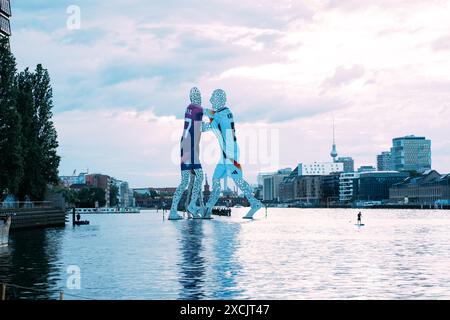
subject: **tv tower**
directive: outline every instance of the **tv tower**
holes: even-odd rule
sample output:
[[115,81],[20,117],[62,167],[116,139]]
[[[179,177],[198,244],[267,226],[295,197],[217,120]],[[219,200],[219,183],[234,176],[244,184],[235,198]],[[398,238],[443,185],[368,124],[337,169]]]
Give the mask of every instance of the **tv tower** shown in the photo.
[[335,121],[333,116],[333,142],[332,149],[330,155],[333,159],[333,162],[336,162],[338,155],[335,139]]

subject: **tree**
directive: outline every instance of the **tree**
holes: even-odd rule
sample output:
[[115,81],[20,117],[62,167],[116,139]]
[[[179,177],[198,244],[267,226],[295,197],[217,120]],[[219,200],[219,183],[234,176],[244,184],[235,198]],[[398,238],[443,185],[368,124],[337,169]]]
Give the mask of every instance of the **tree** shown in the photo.
[[24,176],[27,177],[20,182],[19,195],[22,199],[27,195],[34,199],[42,200],[47,190],[47,184],[54,184],[58,183],[58,170],[60,158],[57,154],[57,134],[52,121],[51,122],[53,105],[52,98],[52,89],[50,85],[50,78],[47,70],[42,67],[42,65],[38,65],[34,73],[31,73],[28,68],[26,69],[17,76],[17,109],[21,116],[23,129],[22,132],[22,155],[25,160],[24,169]]
[[42,173],[43,156],[38,141],[38,128],[33,100],[33,76],[27,68],[17,76],[17,87],[18,91],[17,98],[17,108],[20,113],[23,127],[22,132],[22,153],[24,160],[24,179],[21,180],[19,191],[19,195],[22,199],[27,195],[34,199],[43,199],[46,189],[46,182]]
[[35,118],[37,129],[37,135],[38,143],[42,153],[42,173],[47,183],[57,184],[59,179],[58,176],[58,170],[60,162],[60,158],[57,154],[57,149],[59,145],[57,139],[57,133],[52,121],[53,95],[53,91],[50,82],[50,78],[48,70],[44,69],[41,64],[38,64],[33,77],[33,93]]
[[21,142],[21,121],[20,116],[17,110],[16,101],[16,64],[15,59],[8,47],[7,40],[3,38],[0,41],[0,195],[8,189],[8,193],[15,194],[18,192],[20,182],[23,176],[23,162]]
[[63,196],[67,204],[74,205],[75,205],[78,203],[79,203],[78,195],[78,191],[68,188],[63,188],[62,191]]
[[78,200],[77,205],[78,207],[87,208],[93,208],[95,207],[95,203],[98,202],[99,207],[101,207],[105,206],[106,202],[105,194],[105,190],[104,190],[100,188],[91,187],[88,187],[81,189],[78,194]]
[[152,189],[150,191],[150,196],[153,200],[154,199],[158,196],[158,192]]
[[113,184],[110,187],[110,206],[113,207],[117,205],[118,205],[118,198],[119,190],[117,186]]

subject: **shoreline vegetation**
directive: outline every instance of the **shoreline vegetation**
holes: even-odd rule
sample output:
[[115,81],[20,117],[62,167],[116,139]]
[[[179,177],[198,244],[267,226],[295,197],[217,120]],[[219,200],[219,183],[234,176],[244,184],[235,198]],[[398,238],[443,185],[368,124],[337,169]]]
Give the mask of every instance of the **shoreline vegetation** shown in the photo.
[[61,158],[57,153],[58,143],[56,130],[52,121],[53,94],[49,72],[39,63],[33,72],[27,68],[21,72],[17,72],[16,60],[8,45],[8,40],[4,37],[0,42],[0,144],[0,200],[17,201],[43,201],[50,187],[59,183],[58,170]]

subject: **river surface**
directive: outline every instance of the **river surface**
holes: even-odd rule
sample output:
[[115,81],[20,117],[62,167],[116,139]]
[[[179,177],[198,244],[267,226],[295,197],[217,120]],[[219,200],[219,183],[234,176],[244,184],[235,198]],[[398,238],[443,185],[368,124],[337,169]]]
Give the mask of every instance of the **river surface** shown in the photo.
[[246,212],[245,208],[233,209],[232,217],[218,217],[210,221],[194,220],[164,221],[162,212],[147,211],[134,215],[86,215],[81,218],[90,220],[90,226],[73,227],[68,223],[65,228],[11,232],[9,248],[0,248],[0,281],[34,289],[8,288],[8,296],[17,299],[58,299],[59,291],[64,291],[65,299],[289,299],[450,299],[450,211],[394,210],[363,210],[363,227],[355,226],[357,211],[345,209],[285,209],[269,208],[267,218],[263,209],[252,222],[241,219]]

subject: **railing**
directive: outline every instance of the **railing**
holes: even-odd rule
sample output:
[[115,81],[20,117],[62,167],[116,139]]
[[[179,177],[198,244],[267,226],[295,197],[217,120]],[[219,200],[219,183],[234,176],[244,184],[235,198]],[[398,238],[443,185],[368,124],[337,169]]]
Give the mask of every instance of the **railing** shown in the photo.
[[54,207],[54,203],[50,201],[27,201],[23,202],[0,202],[0,209],[47,209],[52,208]]
[[[14,291],[19,290],[31,291],[33,292],[45,294],[50,294],[48,293],[56,294],[59,296],[59,300],[64,300],[64,296],[68,296],[72,297],[77,300],[96,300],[93,298],[91,298],[73,294],[66,293],[61,289],[50,290],[45,290],[13,284],[7,283],[0,283],[0,301],[10,300],[8,299],[10,298],[7,294],[8,289],[13,289],[14,293],[17,293]],[[16,295],[17,294],[12,294],[11,296],[15,297]]]

